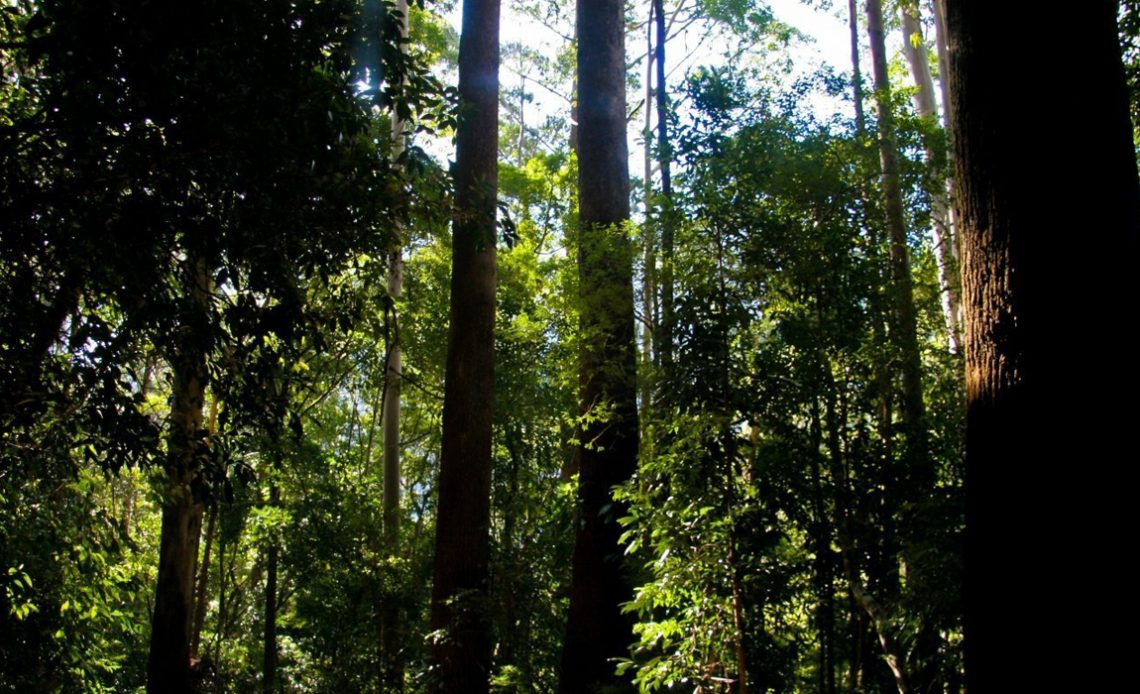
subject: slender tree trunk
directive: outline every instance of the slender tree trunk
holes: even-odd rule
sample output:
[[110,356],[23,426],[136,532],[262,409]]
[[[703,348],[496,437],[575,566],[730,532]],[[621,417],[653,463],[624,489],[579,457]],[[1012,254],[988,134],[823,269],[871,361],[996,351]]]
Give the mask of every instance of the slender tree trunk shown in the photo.
[[646,26],[646,62],[644,148],[643,153],[644,169],[643,190],[644,212],[643,234],[644,254],[643,259],[644,273],[642,291],[643,328],[642,333],[642,363],[645,369],[640,380],[641,392],[642,419],[650,406],[653,392],[652,379],[648,377],[649,368],[653,362],[653,340],[658,328],[656,300],[656,236],[653,220],[652,147],[653,79],[654,56],[653,49],[653,22],[654,3],[650,2],[650,19]]
[[857,0],[849,0],[849,22],[851,57],[853,72],[852,83],[856,129],[856,133],[861,136],[866,132],[866,125],[863,105],[864,97],[860,61]]
[[198,658],[200,654],[201,633],[204,625],[208,602],[208,580],[212,547],[216,530],[218,510],[216,501],[210,507],[208,518],[204,550],[198,574],[195,604],[195,612],[190,652],[192,658]]
[[905,427],[907,471],[913,487],[926,491],[931,488],[933,477],[927,454],[927,441],[920,358],[902,191],[899,177],[896,129],[890,106],[890,88],[880,0],[867,0],[866,4],[876,97],[882,184],[890,253],[890,279],[894,318],[891,338],[900,360],[903,385],[902,415]]
[[563,648],[559,690],[564,694],[588,694],[603,686],[629,688],[628,678],[618,679],[611,659],[626,656],[632,639],[632,616],[622,613],[621,604],[633,596],[619,540],[622,509],[612,498],[611,487],[629,479],[635,470],[638,447],[632,270],[632,253],[626,227],[629,217],[628,153],[626,139],[624,25],[624,4],[616,0],[580,0],[577,7],[579,109],[581,121],[579,148],[579,254],[581,346],[579,376],[581,413],[589,416],[581,434],[579,484],[579,525],[573,557],[567,633]]
[[193,498],[191,485],[198,472],[197,453],[203,444],[204,398],[208,377],[201,336],[193,331],[201,314],[208,310],[210,286],[204,264],[190,260],[184,266],[188,300],[177,338],[177,346],[170,360],[172,375],[172,400],[167,441],[158,572],[148,663],[147,689],[152,694],[179,694],[190,691],[189,670],[190,638],[196,555],[195,517],[200,507]]
[[671,181],[671,164],[672,150],[668,135],[668,101],[665,64],[665,48],[667,34],[663,0],[653,0],[655,13],[656,39],[655,49],[657,78],[656,99],[657,106],[658,144],[657,150],[662,188],[660,216],[662,268],[661,273],[661,335],[658,346],[664,377],[668,378],[673,363],[674,283],[674,217]]
[[[384,524],[388,542],[392,545],[399,538],[398,515],[400,496],[400,414],[402,375],[401,346],[398,314],[393,313],[395,317],[392,342],[389,352],[385,384],[387,391],[384,400]],[[402,297],[404,263],[402,256],[402,248],[397,247],[391,254],[387,282],[387,292],[393,303]],[[392,122],[392,159],[397,160],[405,153],[407,122],[396,114]],[[407,0],[396,0],[396,10],[400,16],[400,37],[406,39],[409,29]],[[402,50],[406,52],[407,46],[401,43]]]
[[[278,570],[279,548],[277,542],[273,540],[267,549],[264,616],[263,663],[263,693],[270,694],[278,688],[276,679],[278,658],[276,635],[277,628]],[[270,506],[277,506],[280,501],[279,489],[275,481],[270,488]]]
[[430,647],[430,659],[435,672],[429,690],[449,694],[488,692],[491,660],[491,630],[487,604],[494,369],[494,334],[496,271],[496,221],[498,122],[499,0],[464,0],[459,63],[459,94],[465,110],[458,129],[457,143],[450,321],[446,372],[431,627],[441,635]]
[[[938,273],[941,303],[948,334],[949,348],[952,353],[958,353],[960,346],[960,302],[955,259],[952,250],[954,246],[950,209],[945,182],[941,180],[945,174],[946,160],[929,140],[925,145],[925,157],[927,166],[939,181],[929,189],[931,208],[931,234]],[[902,6],[900,10],[905,52],[917,90],[914,99],[915,107],[920,116],[929,120],[932,126],[939,122],[933,82],[920,22],[913,9]]]
[[[1120,608],[1119,597],[1131,584],[1118,549],[1127,539],[1131,490],[1120,455],[1135,419],[1135,406],[1119,406],[1119,395],[1137,392],[1133,345],[1120,322],[1134,314],[1134,266],[1140,227],[1140,194],[1116,24],[1117,2],[1088,2],[1065,12],[1024,12],[1008,4],[949,0],[946,5],[957,189],[962,236],[967,406],[965,606],[967,690],[974,694],[1008,691],[1097,691],[1118,688],[1118,667],[1088,667],[1088,663],[1118,663],[1127,658],[1125,640],[1081,639],[1066,641],[1062,658],[1055,635],[1095,633],[1097,616]],[[1069,595],[1081,595],[1081,610],[1040,610],[1041,602],[1024,591],[1041,574]],[[1030,119],[1023,106],[1059,84],[1070,85],[1065,94]],[[1040,36],[1055,36],[1064,50],[1037,52]],[[1059,537],[1081,538],[1081,542],[1056,545]],[[1024,56],[1035,56],[1032,70],[1024,70]]]
[[[401,246],[390,252],[387,282],[387,293],[392,304],[390,341],[384,381],[385,391],[383,398],[383,497],[382,501],[384,538],[387,556],[395,556],[400,550],[400,517],[401,473],[400,416],[402,384],[402,353],[399,314],[395,305],[402,295],[404,263]],[[404,669],[403,660],[403,637],[399,606],[389,598],[381,607],[381,651],[383,655],[383,683],[386,691],[399,692],[403,690]],[[397,160],[403,155],[406,144],[406,122],[394,112],[392,118],[392,159]],[[400,15],[399,25],[401,38],[408,36],[408,0],[397,0],[395,9]],[[401,42],[401,50],[407,51],[407,45]]]
[[[942,121],[951,150],[953,150],[954,128],[949,116],[950,98],[948,73],[950,64],[948,54],[945,24],[945,0],[931,0],[935,22],[935,43],[937,52],[939,69],[939,80],[942,108]],[[949,209],[950,228],[949,247],[956,266],[960,263],[960,237],[958,233],[957,212],[954,207],[954,177],[952,169],[948,174],[946,180],[947,199],[951,202]],[[962,330],[961,306],[959,308],[959,331]],[[953,168],[952,161],[949,168]],[[960,290],[960,280],[958,286]]]
[[833,649],[835,623],[831,552],[832,528],[827,514],[824,496],[824,486],[820,460],[823,434],[823,425],[820,417],[818,399],[812,402],[812,428],[813,445],[810,464],[813,518],[812,522],[813,564],[816,593],[816,625],[819,643],[817,682],[817,691],[821,694],[834,694],[835,688]]
[[218,538],[218,570],[217,574],[219,603],[213,648],[213,658],[215,666],[220,666],[219,654],[220,650],[220,645],[226,638],[225,626],[227,617],[227,599],[225,566],[226,554],[225,534],[223,531]]

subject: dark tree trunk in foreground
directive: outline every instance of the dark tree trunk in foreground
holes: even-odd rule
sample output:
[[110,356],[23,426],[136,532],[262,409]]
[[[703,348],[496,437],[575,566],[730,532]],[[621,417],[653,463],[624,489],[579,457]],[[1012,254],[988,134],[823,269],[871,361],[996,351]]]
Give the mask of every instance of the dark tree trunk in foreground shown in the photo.
[[635,469],[638,446],[632,269],[632,251],[625,226],[629,217],[628,150],[626,140],[624,28],[623,3],[613,0],[579,0],[577,8],[579,116],[579,255],[581,347],[580,358],[580,408],[593,416],[581,431],[578,533],[573,558],[567,634],[562,655],[560,690],[564,694],[587,694],[605,686],[622,686],[615,674],[614,658],[626,657],[632,640],[632,617],[621,613],[620,604],[632,598],[619,541],[621,509],[613,503],[611,487],[630,478]]
[[[1123,334],[1134,314],[1136,241],[1140,231],[1140,196],[1116,26],[1117,2],[1086,2],[1062,12],[1031,12],[1002,2],[947,1],[952,110],[962,242],[967,384],[966,676],[970,694],[1013,691],[1091,691],[1116,689],[1126,640],[1095,638],[1094,618],[1124,608],[1119,598],[1127,592],[1119,548],[1130,526],[1125,435],[1135,427],[1134,341]],[[1046,108],[1027,114],[1024,106],[1065,84],[1065,91]],[[1028,588],[1043,576],[1057,603],[1050,609]],[[1063,50],[1038,52],[1041,36],[1054,36]],[[1026,71],[1025,56],[1033,53],[1033,68]]]
[[193,499],[192,484],[198,472],[199,447],[204,445],[204,398],[208,379],[203,335],[197,330],[209,299],[208,277],[203,265],[187,261],[185,267],[188,295],[185,300],[185,311],[170,361],[172,376],[172,397],[167,444],[158,570],[148,663],[147,690],[152,694],[179,694],[190,691],[189,666],[195,572],[202,507]]
[[459,65],[459,91],[462,108],[457,141],[450,319],[445,388],[431,627],[442,634],[430,647],[431,690],[448,694],[488,691],[491,659],[491,633],[487,602],[494,368],[494,332],[496,269],[496,216],[498,129],[499,0],[464,0]]

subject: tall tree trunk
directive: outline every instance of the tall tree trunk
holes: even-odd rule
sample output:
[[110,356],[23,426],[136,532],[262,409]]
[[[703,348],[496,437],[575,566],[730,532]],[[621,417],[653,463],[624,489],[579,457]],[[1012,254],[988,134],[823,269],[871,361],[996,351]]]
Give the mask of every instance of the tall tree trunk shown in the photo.
[[430,691],[457,694],[488,691],[491,660],[491,631],[487,605],[494,370],[494,338],[496,267],[496,219],[498,122],[499,0],[464,0],[459,62],[459,95],[465,111],[458,128],[455,182],[450,320],[446,372],[431,627],[442,635],[430,647],[430,659],[436,675],[429,684]]
[[810,462],[812,505],[811,541],[814,556],[813,565],[817,603],[815,616],[819,645],[816,691],[822,694],[835,694],[834,659],[833,649],[835,624],[831,550],[832,528],[826,509],[821,461],[822,452],[823,424],[820,416],[818,398],[813,398],[811,413],[811,432],[813,443]]
[[[949,79],[948,75],[950,67],[945,24],[945,0],[931,0],[935,22],[935,43],[937,52],[939,69],[939,82],[942,105],[942,121],[950,147],[953,152],[954,128],[949,116],[950,102]],[[951,202],[949,209],[950,229],[951,233],[949,247],[955,263],[959,268],[957,285],[961,291],[960,276],[960,236],[958,232],[957,212],[953,204],[955,196],[954,189],[953,163],[951,161],[946,181],[947,199]],[[959,332],[963,331],[960,299],[959,301]]]
[[656,236],[653,220],[652,147],[653,80],[654,55],[653,50],[653,23],[654,3],[649,4],[650,19],[646,26],[645,114],[643,159],[644,165],[643,194],[644,207],[643,240],[643,264],[642,309],[643,317],[642,340],[642,364],[645,368],[640,380],[642,413],[642,419],[651,404],[653,389],[652,379],[648,377],[648,369],[653,363],[653,343],[658,324],[656,318]]
[[848,0],[849,20],[850,46],[853,72],[852,83],[856,129],[856,133],[861,136],[865,133],[866,129],[864,110],[863,105],[864,97],[859,54],[859,42],[857,0]]
[[573,557],[567,633],[562,652],[560,691],[566,694],[585,694],[598,691],[600,686],[629,687],[628,680],[618,680],[612,658],[627,656],[632,637],[632,616],[622,613],[621,604],[633,596],[619,540],[622,508],[614,502],[611,487],[629,479],[635,470],[638,447],[632,270],[632,252],[625,227],[629,218],[628,153],[626,139],[624,27],[624,4],[616,0],[579,0],[577,10],[579,111],[581,120],[579,147],[579,258],[581,339],[579,377],[580,408],[585,417],[579,453],[579,525]]
[[[274,539],[267,549],[266,564],[266,576],[264,602],[263,676],[262,685],[264,694],[270,694],[277,689],[276,679],[278,658],[276,635],[277,628],[278,566],[279,546]],[[273,481],[270,491],[270,506],[277,506],[280,500],[279,487]]]
[[668,138],[668,111],[665,60],[665,47],[667,35],[663,0],[653,0],[656,32],[655,59],[657,75],[656,94],[658,131],[658,145],[657,149],[662,189],[659,223],[661,231],[661,311],[660,338],[657,344],[665,379],[672,367],[673,356],[674,272],[674,217],[671,181],[671,144]]
[[198,473],[198,455],[203,444],[204,398],[208,377],[202,336],[195,331],[208,307],[210,286],[204,264],[189,259],[184,266],[187,295],[175,350],[171,356],[172,398],[167,437],[167,456],[162,493],[162,514],[158,573],[148,661],[147,690],[152,694],[179,694],[190,691],[189,670],[190,638],[197,542],[196,529],[200,529],[200,506],[193,497],[192,484]]
[[[404,263],[400,246],[390,253],[386,292],[391,302],[391,332],[385,371],[383,403],[383,524],[385,545],[388,556],[394,556],[399,553],[400,533],[399,523],[400,517],[401,475],[400,417],[402,382],[402,354],[399,315],[395,305],[402,295]],[[381,651],[383,655],[383,684],[386,691],[399,692],[403,690],[403,638],[399,607],[391,598],[381,606]],[[392,121],[392,158],[397,161],[405,152],[407,123],[393,110]],[[400,14],[399,25],[401,39],[408,36],[408,0],[397,0],[395,9]],[[401,50],[406,51],[408,46],[401,42]]]
[[[941,180],[945,173],[946,160],[929,140],[925,145],[925,157],[927,166],[939,181],[929,189],[931,208],[931,233],[937,267],[942,308],[948,333],[949,348],[952,353],[958,353],[960,346],[960,302],[955,259],[952,251],[954,244],[950,210],[945,182]],[[932,76],[927,55],[927,48],[917,14],[917,9],[901,6],[900,10],[904,42],[904,51],[917,89],[914,100],[917,113],[934,125],[939,122]]]
[[888,76],[888,61],[885,48],[881,4],[880,0],[867,0],[866,4],[877,108],[882,187],[890,253],[889,261],[891,292],[894,318],[891,338],[901,364],[903,386],[902,413],[906,439],[907,474],[914,489],[929,490],[933,481],[932,468],[927,457],[927,441],[920,358],[902,191],[899,177],[896,129],[890,106],[891,92]]
[[[957,188],[962,237],[967,406],[965,608],[967,689],[974,694],[1002,691],[1092,691],[1117,688],[1118,667],[1088,667],[1088,663],[1118,663],[1127,658],[1125,641],[1081,638],[1066,640],[1061,658],[1055,635],[1094,633],[1096,615],[1119,608],[1119,597],[1129,586],[1118,551],[1129,527],[1130,490],[1120,458],[1136,408],[1119,405],[1117,396],[1137,392],[1132,341],[1123,337],[1120,321],[1134,313],[1134,266],[1140,227],[1140,194],[1116,24],[1117,2],[1088,2],[1064,12],[1031,12],[1003,3],[951,0],[946,3]],[[1081,609],[1047,610],[1024,588],[1044,574],[1067,595],[1081,596]],[[1023,106],[1060,84],[1069,85],[1066,94],[1030,118]],[[1040,36],[1057,36],[1064,50],[1038,51]],[[1024,56],[1034,55],[1033,70],[1025,70]],[[1061,537],[1082,539],[1057,546]]]

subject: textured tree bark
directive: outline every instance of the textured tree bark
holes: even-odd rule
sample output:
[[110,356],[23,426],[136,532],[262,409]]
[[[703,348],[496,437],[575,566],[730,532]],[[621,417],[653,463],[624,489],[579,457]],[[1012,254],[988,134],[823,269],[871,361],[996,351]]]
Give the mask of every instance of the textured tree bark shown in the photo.
[[491,661],[491,630],[487,604],[494,369],[494,332],[496,272],[496,219],[498,124],[499,0],[464,0],[459,63],[459,96],[464,109],[457,133],[450,317],[445,389],[431,627],[438,635],[429,648],[432,673],[429,690],[449,694],[488,692]]
[[[946,4],[964,295],[967,410],[965,605],[967,689],[974,694],[1005,691],[1092,691],[1114,688],[1117,666],[1087,667],[1090,662],[1116,664],[1126,657],[1124,641],[1083,638],[1056,640],[1056,634],[1095,634],[1095,615],[1120,608],[1118,598],[1130,583],[1118,552],[1128,530],[1131,487],[1120,464],[1125,433],[1134,428],[1135,408],[1112,397],[1137,392],[1133,342],[1123,336],[1122,318],[1134,315],[1134,268],[1140,225],[1140,195],[1116,25],[1117,2],[1088,2],[1065,12],[1024,12],[1004,3],[950,0]],[[1081,596],[1081,609],[1042,610],[1040,599],[1025,590],[1043,574],[1067,595]],[[1026,115],[1024,105],[1060,83],[1071,86],[1050,108]],[[1039,36],[1063,37],[1064,51],[1033,52]],[[1034,54],[1033,70],[1025,70],[1024,56]]]
[[573,557],[567,634],[562,652],[560,691],[564,694],[586,694],[602,687],[625,689],[630,683],[616,676],[614,658],[627,657],[632,637],[632,620],[619,606],[633,596],[619,543],[621,507],[613,501],[611,487],[628,479],[635,470],[638,448],[632,271],[632,251],[625,227],[629,218],[628,153],[626,139],[624,25],[624,4],[616,0],[580,0],[577,7],[579,114],[581,121],[579,144],[579,257],[581,342],[579,376],[580,405],[585,424],[581,430],[578,531]]
[[179,694],[190,691],[189,670],[191,624],[198,529],[200,529],[200,505],[193,499],[192,484],[198,472],[198,452],[203,443],[204,397],[208,379],[203,339],[196,329],[209,300],[209,282],[204,264],[188,260],[185,266],[187,290],[186,312],[177,336],[177,347],[170,359],[172,376],[172,399],[167,440],[158,572],[148,660],[147,690],[152,694]]
[[[940,184],[933,187],[929,192],[931,206],[931,233],[938,273],[941,303],[948,334],[950,352],[958,353],[960,349],[960,299],[958,287],[959,282],[953,251],[955,245],[946,185]],[[913,8],[901,7],[904,50],[917,89],[914,100],[917,112],[933,124],[939,122],[933,82],[920,22]],[[941,172],[946,168],[945,158],[939,156],[935,148],[928,142],[925,147],[925,157],[928,168]]]

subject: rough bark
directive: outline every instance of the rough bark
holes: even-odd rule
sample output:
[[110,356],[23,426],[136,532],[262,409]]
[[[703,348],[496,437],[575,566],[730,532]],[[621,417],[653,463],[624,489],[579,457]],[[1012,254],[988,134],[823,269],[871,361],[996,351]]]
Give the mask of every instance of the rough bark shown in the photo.
[[189,670],[191,619],[193,611],[194,572],[197,549],[196,528],[200,528],[200,506],[193,497],[192,484],[199,472],[198,457],[203,441],[204,397],[208,379],[203,337],[196,328],[210,298],[207,274],[202,263],[187,261],[185,268],[187,292],[184,315],[176,337],[177,345],[170,359],[172,378],[172,396],[167,437],[167,455],[162,493],[162,513],[158,573],[148,660],[147,690],[152,694],[179,694],[190,691]]
[[[931,234],[938,273],[941,303],[948,334],[949,348],[952,353],[958,353],[960,348],[960,301],[955,260],[952,250],[954,245],[950,208],[946,185],[939,181],[928,191],[931,207]],[[939,122],[933,80],[927,56],[927,50],[916,8],[904,7],[900,8],[905,53],[916,88],[914,103],[918,114],[933,125]],[[926,142],[924,153],[927,166],[939,179],[946,168],[946,162],[932,142]]]
[[626,688],[629,681],[616,678],[614,658],[626,657],[632,638],[632,620],[619,606],[633,596],[619,543],[621,507],[613,501],[611,487],[628,479],[635,470],[638,447],[632,270],[632,251],[625,227],[629,217],[628,153],[626,139],[624,31],[624,4],[615,0],[580,0],[577,7],[579,112],[581,121],[579,144],[579,256],[581,341],[579,375],[580,408],[584,417],[579,454],[578,531],[573,557],[567,634],[562,652],[560,691],[564,694],[583,694],[599,691],[599,687]]
[[[1008,4],[949,0],[946,5],[963,274],[967,403],[965,604],[967,689],[974,694],[1002,691],[1095,691],[1117,687],[1118,667],[1089,667],[1088,663],[1116,663],[1127,657],[1123,639],[1065,638],[1062,652],[1056,634],[1095,634],[1095,616],[1120,609],[1119,596],[1128,589],[1119,550],[1130,524],[1122,451],[1135,411],[1112,396],[1136,392],[1133,348],[1120,321],[1134,313],[1134,262],[1140,228],[1140,195],[1116,25],[1117,2],[1088,2],[1064,12],[1024,12]],[[1081,596],[1082,610],[1042,610],[1040,600],[1024,589],[1044,575],[1066,595]],[[1059,84],[1068,85],[1066,94],[1029,115],[1023,106]],[[1040,36],[1055,36],[1065,50],[1039,52]],[[1025,69],[1025,55],[1034,55],[1032,70]]]
[[444,401],[431,627],[438,635],[430,646],[431,691],[458,694],[488,691],[491,659],[491,630],[487,604],[494,358],[498,124],[499,0],[464,0],[459,62],[459,97],[464,106],[457,136],[450,317]]

